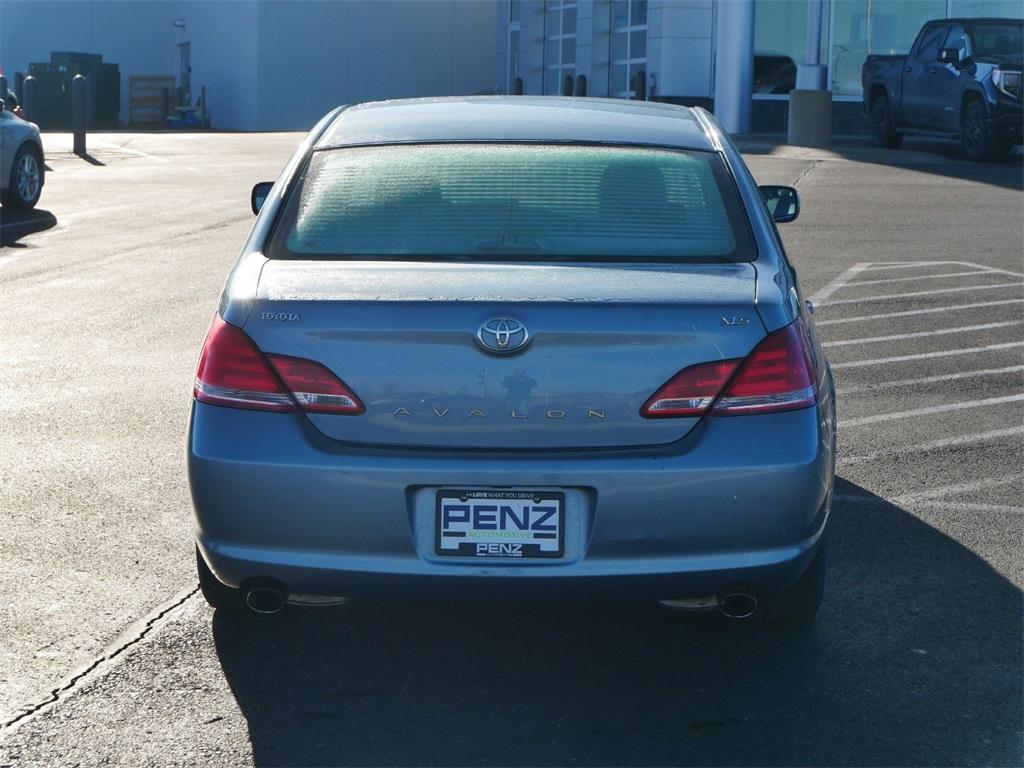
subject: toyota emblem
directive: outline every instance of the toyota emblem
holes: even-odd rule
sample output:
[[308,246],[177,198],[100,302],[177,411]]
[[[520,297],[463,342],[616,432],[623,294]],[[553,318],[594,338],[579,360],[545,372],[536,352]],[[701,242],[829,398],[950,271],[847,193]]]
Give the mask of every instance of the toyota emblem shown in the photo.
[[508,353],[521,349],[527,343],[529,335],[525,325],[515,319],[504,317],[490,319],[482,324],[477,333],[477,339],[482,346],[489,351],[501,353]]

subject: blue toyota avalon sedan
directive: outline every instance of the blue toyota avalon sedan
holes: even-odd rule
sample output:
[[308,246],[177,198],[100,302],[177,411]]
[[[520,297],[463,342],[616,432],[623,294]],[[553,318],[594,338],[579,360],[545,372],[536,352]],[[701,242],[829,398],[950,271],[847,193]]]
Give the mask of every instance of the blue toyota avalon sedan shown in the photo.
[[836,424],[832,376],[775,226],[800,213],[795,189],[757,186],[730,139],[706,111],[655,103],[572,98],[476,97],[379,102],[335,109],[312,130],[275,182],[253,187],[256,223],[230,275],[198,363],[187,440],[189,478],[197,522],[197,562],[202,593],[213,607],[274,613],[288,603],[323,604],[373,594],[478,599],[652,600],[767,623],[807,621],[821,603],[825,570],[824,538],[834,483]]

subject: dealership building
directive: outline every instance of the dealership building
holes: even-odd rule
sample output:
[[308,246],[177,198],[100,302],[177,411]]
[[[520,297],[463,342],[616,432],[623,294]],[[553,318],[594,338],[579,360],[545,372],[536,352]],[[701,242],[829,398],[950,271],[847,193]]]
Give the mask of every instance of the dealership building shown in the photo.
[[[194,106],[205,92],[211,127],[238,130],[277,130],[308,129],[328,110],[340,104],[378,99],[492,92],[498,8],[492,0],[346,0],[338,2],[307,0],[0,0],[0,65],[13,88],[16,72],[26,73],[31,62],[50,62],[52,51],[100,54],[105,62],[117,64],[120,74],[120,123],[140,123],[138,111],[133,115],[132,81],[165,82],[181,90],[181,101]],[[151,113],[154,98],[143,90],[142,97]]]
[[867,54],[906,53],[924,21],[955,16],[1022,16],[1022,0],[339,0],[0,0],[0,65],[11,82],[33,62],[47,62],[54,51],[98,54],[119,67],[120,79],[119,123],[138,123],[132,84],[146,78],[170,85],[183,105],[195,105],[205,93],[209,122],[214,128],[248,130],[304,129],[336,104],[388,98],[486,93],[560,94],[649,99],[706,106],[721,116],[732,130],[785,133],[790,94],[796,85],[831,91],[832,134],[862,133],[860,69]]
[[497,78],[502,93],[570,94],[619,98],[642,98],[715,108],[716,100],[745,101],[745,125],[729,126],[735,130],[786,133],[789,93],[796,86],[799,67],[811,64],[818,72],[816,87],[832,91],[832,134],[857,134],[864,130],[861,102],[861,67],[868,54],[906,54],[925,21],[951,17],[1022,17],[1022,0],[549,0],[500,0]]

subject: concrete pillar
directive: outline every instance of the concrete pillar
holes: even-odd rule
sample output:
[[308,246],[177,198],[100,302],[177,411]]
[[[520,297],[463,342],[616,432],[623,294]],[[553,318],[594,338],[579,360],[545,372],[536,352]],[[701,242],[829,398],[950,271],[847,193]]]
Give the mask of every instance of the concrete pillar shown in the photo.
[[729,0],[715,4],[717,33],[716,38],[714,112],[723,129],[730,133],[749,133],[750,126],[753,75],[755,0]]
[[794,89],[789,93],[789,101],[787,143],[798,146],[813,147],[826,147],[830,143],[831,133],[831,116],[832,100],[830,91],[821,89],[808,90]]
[[796,87],[789,95],[788,125],[787,140],[789,144],[812,147],[824,147],[829,144],[831,133],[831,121],[832,95],[826,84],[827,68],[820,65],[820,55],[823,0],[807,0],[807,16],[805,42],[805,63],[798,66]]
[[827,68],[821,65],[820,58],[823,0],[807,0],[807,13],[805,33],[805,63],[798,65],[797,69],[796,88],[803,90],[819,90],[826,89]]

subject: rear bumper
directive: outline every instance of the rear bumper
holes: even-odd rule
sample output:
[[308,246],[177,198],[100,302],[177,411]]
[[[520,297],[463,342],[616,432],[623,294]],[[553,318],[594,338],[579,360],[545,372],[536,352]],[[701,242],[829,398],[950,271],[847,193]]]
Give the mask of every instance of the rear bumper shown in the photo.
[[[484,455],[347,451],[319,435],[302,416],[254,412],[194,404],[188,434],[188,464],[200,549],[217,578],[234,587],[257,575],[276,578],[302,593],[358,596],[377,594],[417,595],[436,598],[661,599],[710,596],[729,583],[748,582],[764,590],[782,589],[797,579],[813,557],[826,523],[833,479],[833,432],[822,407],[780,414],[710,419],[669,455],[506,457]],[[511,564],[507,561],[439,557],[433,553],[434,499],[438,486],[469,488],[510,487],[566,492],[565,555],[561,560]]]

